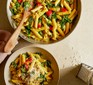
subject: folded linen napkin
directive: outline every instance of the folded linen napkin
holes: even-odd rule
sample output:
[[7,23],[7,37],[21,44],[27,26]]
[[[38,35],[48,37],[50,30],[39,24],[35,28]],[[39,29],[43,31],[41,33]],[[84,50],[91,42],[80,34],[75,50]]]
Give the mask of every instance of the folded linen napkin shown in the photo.
[[6,43],[10,37],[11,35],[11,33],[7,31],[3,30],[0,30],[0,64],[6,57],[6,56],[10,54],[12,52],[6,53],[4,53],[4,48],[6,44]]

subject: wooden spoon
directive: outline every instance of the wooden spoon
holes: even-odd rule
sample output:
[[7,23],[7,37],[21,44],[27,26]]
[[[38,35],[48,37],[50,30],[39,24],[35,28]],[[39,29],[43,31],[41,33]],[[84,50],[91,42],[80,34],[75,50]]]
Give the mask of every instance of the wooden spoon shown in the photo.
[[21,21],[19,25],[15,31],[10,38],[6,44],[4,48],[4,52],[11,52],[13,48],[14,48],[17,43],[17,40],[21,30],[22,24],[23,26],[24,21],[30,14],[30,12],[26,10],[25,10],[23,15],[23,19]]

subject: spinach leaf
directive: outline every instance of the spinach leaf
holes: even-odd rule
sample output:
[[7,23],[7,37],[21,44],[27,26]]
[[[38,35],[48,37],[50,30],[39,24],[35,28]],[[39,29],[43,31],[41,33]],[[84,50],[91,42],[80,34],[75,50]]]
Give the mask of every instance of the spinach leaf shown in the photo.
[[43,36],[43,35],[42,31],[37,32],[42,36]]
[[25,69],[24,64],[21,68],[22,73],[25,73],[26,71],[26,67]]
[[41,21],[41,18],[39,18],[38,23],[41,23],[42,19]]
[[66,0],[69,4],[73,4],[73,1],[71,0]]
[[44,55],[40,52],[36,52],[35,54],[37,54],[41,56]]
[[64,15],[60,23],[61,27],[62,29],[63,27],[67,22],[71,23],[71,21],[66,14],[65,17]]
[[45,75],[42,74],[41,73],[39,78],[43,78],[41,79],[46,80]]
[[44,85],[44,81],[46,80],[45,74],[43,75],[44,74],[40,74],[40,77],[38,77],[43,79],[40,83],[40,85]]
[[30,57],[26,54],[28,53],[23,53],[22,56],[25,56],[23,57],[27,58]]
[[28,31],[29,30],[31,29],[30,24],[25,27]]
[[28,20],[30,24],[32,23],[33,19],[33,17],[31,15]]
[[[46,5],[48,8],[53,7],[54,9],[55,5],[51,3],[48,1],[47,0]],[[54,2],[55,2],[55,1],[54,0]]]
[[27,52],[25,53],[24,53],[21,55],[26,57],[24,58],[29,58],[30,57]]
[[53,7],[53,4],[48,2],[46,2],[48,8],[49,7]]
[[48,59],[46,62],[46,66],[51,68],[51,63]]
[[26,10],[30,7],[30,3],[27,1],[26,0],[23,4],[24,9]]
[[15,69],[16,67],[17,69],[17,63],[13,62],[11,63]]
[[45,67],[45,62],[41,62],[41,66]]
[[57,17],[55,11],[52,15],[52,18],[56,19]]
[[67,0],[65,1],[70,2],[72,0]]
[[30,37],[31,29],[30,24],[26,26],[25,25],[26,32],[28,37]]
[[14,15],[18,14],[17,13],[17,11],[15,7],[11,7],[13,8],[10,8],[11,13]]
[[17,2],[15,4],[17,10],[19,6],[20,8],[20,4]]
[[44,81],[46,81],[45,73],[44,75],[42,74],[41,73],[39,77],[38,76],[36,80],[41,79],[39,78],[44,79],[40,82],[40,85],[44,85]]
[[41,62],[41,64],[44,68],[46,66],[51,68],[51,62],[48,60],[44,61],[46,62]]

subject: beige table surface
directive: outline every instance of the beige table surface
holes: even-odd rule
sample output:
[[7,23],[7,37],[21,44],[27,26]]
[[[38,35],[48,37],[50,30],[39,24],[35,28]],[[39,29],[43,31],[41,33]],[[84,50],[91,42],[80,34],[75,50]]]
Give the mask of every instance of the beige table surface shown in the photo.
[[[57,61],[60,69],[60,80],[59,85],[86,85],[85,83],[75,77],[79,69],[78,64],[80,64],[82,62],[87,64],[93,66],[93,44],[92,46],[93,42],[93,22],[92,24],[93,20],[93,0],[81,0],[82,2],[82,11],[80,20],[76,28],[72,34],[65,39],[60,42],[56,43],[57,44],[47,45],[36,45],[43,48],[49,51],[53,54]],[[13,32],[13,30],[10,25],[7,18],[6,9],[6,4],[7,0],[0,0],[0,29],[4,29],[10,31],[12,34]],[[4,78],[4,73],[3,75],[4,70],[4,67],[7,60],[9,56],[8,56],[0,66],[0,85],[5,85]],[[34,44],[29,43],[26,41],[22,39],[21,40],[20,38],[19,43],[14,49],[13,52],[18,49],[24,46],[32,45]]]

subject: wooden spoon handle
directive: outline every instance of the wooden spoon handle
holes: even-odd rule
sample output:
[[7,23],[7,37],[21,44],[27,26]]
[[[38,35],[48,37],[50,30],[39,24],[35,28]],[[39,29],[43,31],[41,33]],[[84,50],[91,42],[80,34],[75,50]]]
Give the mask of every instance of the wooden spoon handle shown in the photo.
[[15,46],[17,42],[17,39],[20,33],[22,25],[23,25],[24,21],[30,14],[30,12],[26,11],[24,11],[23,19],[22,20],[17,28],[8,41],[5,46],[4,51],[5,52],[11,52],[11,51]]

